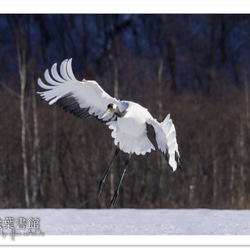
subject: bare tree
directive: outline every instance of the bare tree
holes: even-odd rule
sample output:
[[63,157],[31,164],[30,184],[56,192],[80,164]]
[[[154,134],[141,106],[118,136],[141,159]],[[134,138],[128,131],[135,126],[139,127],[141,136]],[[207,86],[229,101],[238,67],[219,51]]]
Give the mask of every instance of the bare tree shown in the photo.
[[34,130],[33,149],[33,155],[31,161],[33,165],[32,186],[32,205],[35,206],[37,205],[37,198],[38,192],[40,188],[41,174],[41,158],[40,145],[40,141],[38,129],[38,117],[37,104],[36,97],[35,92],[36,94],[34,78],[32,78],[32,84],[31,82],[32,88],[32,93],[33,91],[32,98],[32,104],[33,116]]
[[20,82],[21,87],[20,92],[20,106],[21,126],[21,136],[22,154],[22,158],[23,170],[24,176],[23,174],[24,184],[24,190],[26,207],[30,207],[29,187],[28,182],[28,164],[27,159],[26,138],[26,128],[27,126],[25,114],[25,96],[26,76],[26,47],[22,46],[21,42],[17,41],[17,45],[16,43],[17,49],[18,63]]

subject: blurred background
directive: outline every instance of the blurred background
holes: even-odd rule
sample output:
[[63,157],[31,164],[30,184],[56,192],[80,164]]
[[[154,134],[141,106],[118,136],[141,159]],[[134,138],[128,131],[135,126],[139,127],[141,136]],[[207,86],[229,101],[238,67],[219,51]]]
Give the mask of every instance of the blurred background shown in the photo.
[[180,154],[183,164],[183,171],[172,172],[158,150],[144,156],[133,156],[123,181],[116,207],[137,208],[204,208],[227,209],[250,209],[250,114],[249,91],[250,53],[250,15],[238,14],[188,15],[180,14],[156,15],[100,14],[96,15],[30,14],[19,15],[1,14],[0,20],[0,208],[106,208],[122,173],[125,154],[119,155],[105,184],[101,198],[97,198],[98,184],[112,157],[115,147],[108,128],[94,119],[79,119],[55,106],[50,106],[35,93],[40,90],[37,84],[37,77],[43,77],[43,72],[55,62],[59,63],[66,58],[73,58],[73,71],[78,79],[94,79],[110,94],[122,99],[135,101],[148,108],[155,118],[161,122],[169,112],[176,127]]

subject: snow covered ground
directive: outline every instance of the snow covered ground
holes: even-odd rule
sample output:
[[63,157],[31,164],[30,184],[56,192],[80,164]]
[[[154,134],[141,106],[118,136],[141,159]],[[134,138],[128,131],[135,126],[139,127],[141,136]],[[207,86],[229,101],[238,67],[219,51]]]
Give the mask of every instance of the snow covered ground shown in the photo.
[[[250,235],[250,211],[246,210],[220,210],[198,209],[0,209],[0,216],[2,227],[6,227],[8,222],[5,218],[14,218],[15,223],[21,217],[26,218],[26,222],[31,218],[40,218],[40,222],[35,226],[39,226],[40,230],[45,236],[52,235],[80,235],[84,236],[97,235],[166,235],[170,236],[179,235]],[[15,230],[21,232],[25,228],[18,229],[16,224],[14,224]],[[29,225],[26,223],[26,228]],[[19,226],[25,226],[25,224]]]
[[13,218],[23,217],[27,219],[36,217],[40,219],[39,223],[41,231],[48,235],[250,235],[250,211],[246,210],[220,210],[198,209],[94,209],[6,209],[0,210],[0,219],[7,217],[15,217]]

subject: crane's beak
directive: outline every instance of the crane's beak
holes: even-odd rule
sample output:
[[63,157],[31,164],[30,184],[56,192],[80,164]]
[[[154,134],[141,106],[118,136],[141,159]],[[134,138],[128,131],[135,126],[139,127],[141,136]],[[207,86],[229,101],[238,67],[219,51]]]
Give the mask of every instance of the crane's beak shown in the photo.
[[109,109],[108,108],[102,116],[101,119],[102,119],[109,114],[113,112]]

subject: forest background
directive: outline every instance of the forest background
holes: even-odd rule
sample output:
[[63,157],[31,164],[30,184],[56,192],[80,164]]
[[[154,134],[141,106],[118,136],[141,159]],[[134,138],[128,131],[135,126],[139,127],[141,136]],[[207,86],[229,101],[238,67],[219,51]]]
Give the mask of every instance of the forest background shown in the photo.
[[43,76],[43,72],[55,62],[59,63],[66,58],[73,58],[73,70],[78,79],[94,79],[110,94],[120,99],[133,100],[148,108],[154,117],[160,121],[170,112],[177,131],[177,138],[183,166],[181,171],[172,172],[160,153],[156,151],[145,156],[134,156],[123,181],[116,207],[151,208],[193,208],[250,209],[250,115],[249,92],[250,52],[250,15],[244,14],[189,14],[146,14],[95,14],[0,14],[0,21],[0,202],[0,208],[105,208],[109,202],[122,172],[125,153],[119,156],[106,182],[101,198],[97,197],[98,184],[113,155],[114,145],[108,128],[94,119],[78,119],[62,110],[57,105],[50,106],[35,93],[40,90],[37,84],[37,79]]

